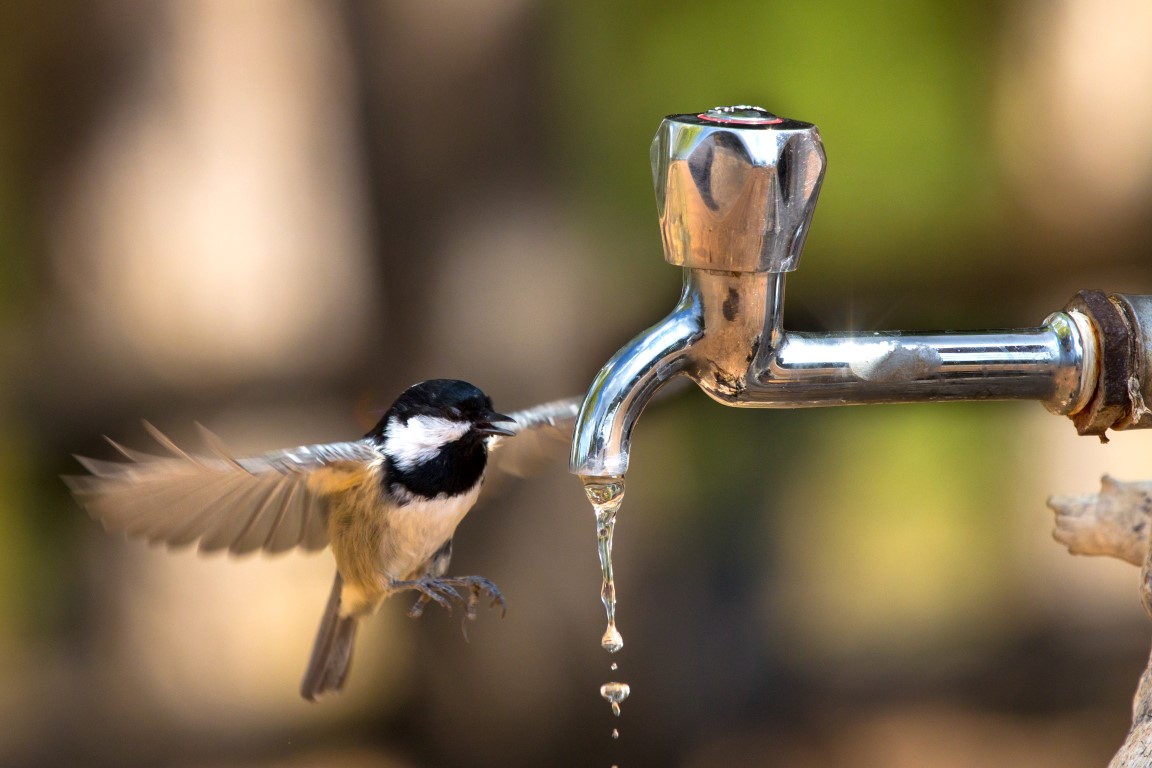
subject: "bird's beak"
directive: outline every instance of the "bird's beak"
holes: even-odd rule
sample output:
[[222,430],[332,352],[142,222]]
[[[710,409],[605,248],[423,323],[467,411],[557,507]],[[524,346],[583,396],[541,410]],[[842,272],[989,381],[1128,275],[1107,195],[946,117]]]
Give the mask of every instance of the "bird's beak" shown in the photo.
[[506,415],[495,412],[490,412],[484,420],[476,425],[477,432],[487,435],[494,435],[510,437],[516,434],[515,428],[516,424],[515,420]]

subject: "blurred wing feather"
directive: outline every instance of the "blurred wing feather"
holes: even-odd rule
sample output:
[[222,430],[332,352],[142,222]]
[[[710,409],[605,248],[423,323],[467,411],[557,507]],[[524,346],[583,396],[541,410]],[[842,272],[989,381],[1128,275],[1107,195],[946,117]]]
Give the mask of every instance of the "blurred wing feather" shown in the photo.
[[505,474],[523,478],[550,464],[566,460],[570,447],[576,417],[582,401],[578,396],[546,403],[508,414],[516,422],[515,435],[511,437],[494,437],[489,440],[490,458],[490,475]]
[[[584,398],[580,396],[551,401],[533,407],[508,414],[517,424],[514,437],[490,437],[489,446],[491,452],[489,477],[499,483],[501,475],[525,477],[552,463],[566,462],[570,453],[576,419]],[[678,377],[667,382],[655,393],[650,404],[667,401],[692,388],[690,380],[684,377]]]
[[227,550],[236,555],[261,550],[276,554],[299,546],[309,551],[327,546],[327,499],[323,494],[324,483],[309,483],[310,478],[339,462],[344,469],[348,462],[367,463],[381,459],[376,447],[367,441],[359,441],[297,447],[248,458],[232,458],[215,435],[199,427],[212,456],[190,455],[149,424],[147,430],[173,457],[161,457],[130,449],[108,440],[129,461],[117,462],[75,457],[91,475],[64,478],[79,503],[108,529],[174,548],[199,543],[200,552]]

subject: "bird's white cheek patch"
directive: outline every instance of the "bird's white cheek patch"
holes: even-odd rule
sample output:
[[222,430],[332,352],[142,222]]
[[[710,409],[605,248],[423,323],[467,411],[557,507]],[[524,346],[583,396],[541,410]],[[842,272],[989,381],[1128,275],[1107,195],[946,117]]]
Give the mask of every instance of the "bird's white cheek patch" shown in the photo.
[[394,418],[389,421],[384,446],[384,452],[389,455],[400,469],[406,471],[425,461],[434,458],[444,446],[461,438],[470,430],[472,424],[433,416],[417,415],[408,419],[405,424]]

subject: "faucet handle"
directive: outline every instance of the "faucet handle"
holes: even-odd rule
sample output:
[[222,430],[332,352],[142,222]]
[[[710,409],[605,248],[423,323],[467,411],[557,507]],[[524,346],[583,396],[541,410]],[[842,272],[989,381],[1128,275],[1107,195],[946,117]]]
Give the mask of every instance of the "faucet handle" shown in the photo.
[[667,116],[662,122],[650,150],[665,258],[670,263],[684,267],[737,272],[789,272],[796,268],[818,196],[826,162],[821,140],[815,125],[778,117],[756,106],[719,107],[700,113]]

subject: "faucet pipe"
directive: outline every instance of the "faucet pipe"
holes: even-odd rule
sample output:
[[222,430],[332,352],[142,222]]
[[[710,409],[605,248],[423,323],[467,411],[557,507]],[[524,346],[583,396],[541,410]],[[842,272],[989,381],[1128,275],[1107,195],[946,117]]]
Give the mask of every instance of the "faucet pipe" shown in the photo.
[[[789,332],[782,329],[784,274],[715,273],[702,270],[686,270],[687,292],[694,293],[703,309],[705,332],[688,355],[699,363],[684,369],[712,397],[728,405],[751,407],[811,407],[828,405],[986,399],[1037,399],[1055,413],[1068,414],[1083,407],[1092,390],[1095,353],[1090,322],[1080,313],[1055,312],[1040,327],[1017,330],[918,332],[889,331],[834,333]],[[750,313],[764,322],[749,323],[741,317],[740,302],[757,304]]]
[[1068,415],[1083,408],[1091,396],[1097,375],[1095,334],[1089,318],[1077,310],[1053,313],[1041,327],[1004,331],[820,333],[789,332],[782,328],[784,273],[742,273],[687,269],[681,301],[669,316],[622,348],[597,375],[578,417],[572,460],[573,471],[584,477],[622,476],[627,469],[632,428],[653,393],[674,375],[687,375],[715,400],[730,406],[781,408],[932,401],[1038,399],[1052,412]]

